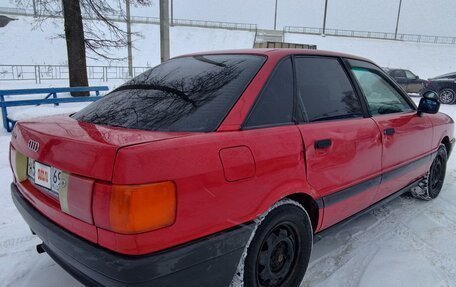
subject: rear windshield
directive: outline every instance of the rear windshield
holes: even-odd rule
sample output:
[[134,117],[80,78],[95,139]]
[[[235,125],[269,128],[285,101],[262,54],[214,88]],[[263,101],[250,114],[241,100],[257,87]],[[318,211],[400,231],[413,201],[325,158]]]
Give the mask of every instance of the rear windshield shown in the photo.
[[129,81],[101,99],[85,108],[72,116],[75,120],[96,124],[144,130],[171,131],[197,131],[206,132],[215,130],[238,99],[264,62],[265,58],[261,56],[249,55],[206,55],[177,58],[167,61]]

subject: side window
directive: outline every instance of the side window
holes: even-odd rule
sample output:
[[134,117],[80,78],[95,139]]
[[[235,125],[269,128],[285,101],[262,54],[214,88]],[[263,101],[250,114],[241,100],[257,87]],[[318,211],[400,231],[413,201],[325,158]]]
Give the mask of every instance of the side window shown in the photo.
[[415,75],[411,72],[407,70],[405,72],[407,79],[414,79],[412,80],[416,79],[416,75]]
[[411,111],[412,109],[402,95],[392,86],[376,71],[365,68],[353,67],[352,70],[366,98],[370,112],[374,115],[388,114]]
[[333,58],[313,57],[298,57],[296,60],[296,68],[298,99],[298,103],[304,112],[304,117],[308,122],[327,120],[363,117],[360,103],[346,74],[338,59]]
[[406,75],[404,70],[394,70],[391,74],[392,77],[395,78],[406,78]]
[[247,121],[246,125],[247,127],[284,124],[292,122],[293,108],[293,71],[290,57],[280,63],[276,68],[261,93]]

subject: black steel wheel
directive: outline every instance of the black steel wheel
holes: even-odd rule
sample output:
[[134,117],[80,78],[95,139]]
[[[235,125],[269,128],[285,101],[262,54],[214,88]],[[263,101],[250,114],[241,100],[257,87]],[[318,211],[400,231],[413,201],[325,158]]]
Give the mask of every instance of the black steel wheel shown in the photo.
[[309,262],[312,245],[312,229],[310,220],[305,210],[293,204],[284,204],[272,210],[260,224],[248,249],[244,267],[244,287],[292,287],[299,286],[303,278]]
[[428,185],[428,190],[430,199],[436,198],[439,194],[443,186],[446,171],[447,153],[445,146],[441,145],[434,160],[432,164],[429,172]]
[[431,200],[437,197],[440,193],[443,186],[444,181],[446,172],[446,167],[448,154],[445,145],[441,144],[429,170],[425,177],[419,182],[417,187],[411,189],[411,193],[413,197],[424,200]]
[[440,103],[445,104],[453,104],[456,100],[456,93],[454,90],[450,89],[447,88],[440,91],[439,95],[439,99]]

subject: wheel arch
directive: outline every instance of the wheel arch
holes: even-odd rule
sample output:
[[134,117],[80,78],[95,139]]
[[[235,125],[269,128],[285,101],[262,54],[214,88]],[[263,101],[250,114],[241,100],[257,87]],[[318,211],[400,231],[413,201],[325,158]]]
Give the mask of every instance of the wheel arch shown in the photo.
[[452,146],[450,140],[448,136],[446,136],[441,140],[441,144],[445,144],[444,145],[446,149],[448,157],[449,156],[451,152],[452,148]]
[[451,149],[451,144],[448,136],[445,136],[441,141],[442,144],[444,144],[447,150],[448,153]]
[[324,209],[322,200],[319,200],[319,195],[305,180],[301,179],[289,181],[278,186],[266,194],[267,195],[249,216],[251,218],[256,218],[267,211],[276,203],[284,199],[289,199],[295,201],[303,207],[309,215],[314,233],[317,232],[322,223]]
[[305,193],[295,193],[287,196],[286,198],[298,202],[307,212],[310,218],[313,230],[315,233],[318,228],[320,224],[320,220],[322,217],[320,213],[321,213],[321,204],[320,204],[313,198],[309,195]]

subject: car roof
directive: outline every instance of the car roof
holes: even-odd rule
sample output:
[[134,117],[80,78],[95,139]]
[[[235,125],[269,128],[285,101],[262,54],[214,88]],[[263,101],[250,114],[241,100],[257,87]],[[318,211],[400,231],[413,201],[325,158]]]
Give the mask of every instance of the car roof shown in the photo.
[[225,50],[202,52],[188,54],[180,56],[181,57],[187,56],[206,55],[231,54],[242,54],[261,55],[271,57],[283,57],[289,55],[302,55],[323,56],[327,56],[347,58],[364,61],[368,62],[373,63],[371,60],[361,57],[349,54],[337,52],[321,50],[303,49],[276,48],[258,48],[256,49],[243,49]]
[[449,73],[441,75],[440,75],[434,78],[444,78],[450,76],[456,75],[456,72],[451,72],[453,73]]

